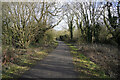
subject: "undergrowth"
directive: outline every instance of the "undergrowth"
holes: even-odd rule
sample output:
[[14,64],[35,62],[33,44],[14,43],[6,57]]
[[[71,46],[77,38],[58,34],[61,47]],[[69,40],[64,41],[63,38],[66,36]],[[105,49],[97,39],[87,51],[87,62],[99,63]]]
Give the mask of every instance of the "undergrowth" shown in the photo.
[[3,79],[12,78],[19,78],[24,72],[28,70],[33,66],[37,63],[35,62],[42,60],[46,55],[47,57],[48,53],[52,51],[58,44],[59,43],[55,42],[52,44],[52,46],[46,48],[36,47],[30,46],[32,47],[28,49],[23,51],[17,49],[15,50],[19,52],[15,52],[17,53],[17,57],[16,55],[17,58],[11,62],[7,62],[6,64],[2,65],[2,77]]
[[89,58],[82,54],[83,53],[78,52],[78,48],[77,50],[76,46],[72,46],[71,44],[67,44],[70,48],[71,53],[73,56],[73,63],[75,66],[75,70],[79,72],[80,73],[79,78],[87,78],[85,77],[94,78],[110,78],[106,75],[105,74],[104,70],[101,69],[100,66],[99,66],[93,62],[92,61],[91,62]]

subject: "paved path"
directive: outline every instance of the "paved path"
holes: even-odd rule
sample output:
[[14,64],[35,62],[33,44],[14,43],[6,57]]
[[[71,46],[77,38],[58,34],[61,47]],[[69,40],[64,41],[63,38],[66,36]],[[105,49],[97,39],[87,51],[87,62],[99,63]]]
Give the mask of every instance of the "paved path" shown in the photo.
[[28,71],[27,71],[23,74],[22,78],[77,78],[78,73],[74,71],[74,67],[72,61],[72,55],[71,57],[70,52],[68,47],[65,43],[64,45],[64,42],[58,41],[59,43],[58,47],[51,53],[49,53],[47,57],[41,61],[40,61],[33,67]]

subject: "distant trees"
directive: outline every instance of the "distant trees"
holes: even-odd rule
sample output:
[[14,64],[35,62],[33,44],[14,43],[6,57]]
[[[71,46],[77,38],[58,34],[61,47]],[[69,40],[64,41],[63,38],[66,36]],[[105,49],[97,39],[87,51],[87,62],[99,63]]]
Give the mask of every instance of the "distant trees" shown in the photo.
[[70,34],[70,39],[72,42],[73,38],[73,32],[75,27],[74,24],[74,14],[72,10],[72,6],[68,3],[67,3],[62,6],[64,6],[63,10],[63,14],[65,18],[64,18],[67,24],[68,24],[69,30],[68,30]]
[[[119,5],[120,7],[120,2],[76,2],[78,3],[73,2],[71,3],[67,3],[63,9],[65,14],[65,18],[68,24],[69,29],[71,34],[70,35],[72,40],[72,33],[74,32],[72,32],[74,28],[74,26],[76,26],[78,31],[79,31],[79,36],[80,34],[79,38],[82,38],[82,40],[87,42],[88,43],[96,42],[95,43],[101,42],[105,42],[109,41],[110,43],[111,41],[111,40],[119,45],[120,45],[119,43],[120,39],[120,33],[119,35],[120,27],[119,29],[120,23],[120,10]],[[101,35],[103,30],[101,29],[106,29],[103,31],[106,31],[106,35],[107,35],[105,39],[106,40],[108,41],[106,41],[99,41],[103,39],[100,39],[100,35]]]
[[90,43],[92,42],[93,30],[95,29],[93,29],[97,23],[95,21],[95,15],[96,17],[95,12],[95,7],[96,3],[86,2],[81,3],[77,2],[79,3],[70,3],[73,5],[72,8],[71,8],[75,16],[74,19],[76,23],[76,25],[78,29],[81,33],[81,38],[86,39],[87,42]]
[[41,39],[44,39],[45,36],[50,34],[46,34],[46,32],[53,28],[61,22],[62,21],[60,20],[65,20],[68,25],[70,36],[70,40],[73,40],[74,38],[73,34],[75,29],[77,29],[79,33],[79,37],[78,38],[89,43],[96,42],[103,42],[105,41],[100,41],[100,35],[101,35],[103,30],[101,29],[106,29],[104,30],[106,33],[106,39],[104,40],[111,40],[118,44],[119,46],[120,36],[120,32],[119,34],[120,28],[119,29],[120,21],[120,10],[119,5],[120,7],[120,2],[76,2],[78,3],[71,2],[63,4],[62,7],[57,5],[56,4],[55,2],[51,3],[45,2],[40,2],[38,3],[3,3],[2,8],[3,15],[2,18],[2,27],[3,31],[2,32],[2,36],[3,44],[6,45],[10,45],[21,48],[28,48],[31,43],[40,43]]

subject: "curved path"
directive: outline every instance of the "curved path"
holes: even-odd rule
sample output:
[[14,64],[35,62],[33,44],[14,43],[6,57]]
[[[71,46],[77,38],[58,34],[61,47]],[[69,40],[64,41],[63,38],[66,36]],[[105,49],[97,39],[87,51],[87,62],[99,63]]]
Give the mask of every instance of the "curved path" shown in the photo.
[[24,73],[22,77],[23,78],[77,78],[78,73],[74,71],[74,67],[72,61],[73,63],[72,59],[72,55],[71,57],[70,52],[68,47],[65,43],[64,45],[64,42],[58,41],[59,44],[55,50],[51,53],[49,53],[47,57],[41,61],[40,61],[33,67],[29,70]]

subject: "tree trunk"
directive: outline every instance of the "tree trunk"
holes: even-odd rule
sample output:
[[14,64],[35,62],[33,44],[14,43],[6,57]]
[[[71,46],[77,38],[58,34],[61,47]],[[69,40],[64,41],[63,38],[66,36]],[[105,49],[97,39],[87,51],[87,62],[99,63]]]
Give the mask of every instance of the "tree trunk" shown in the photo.
[[90,26],[88,27],[87,36],[87,42],[90,43],[92,42],[92,32],[90,28]]

